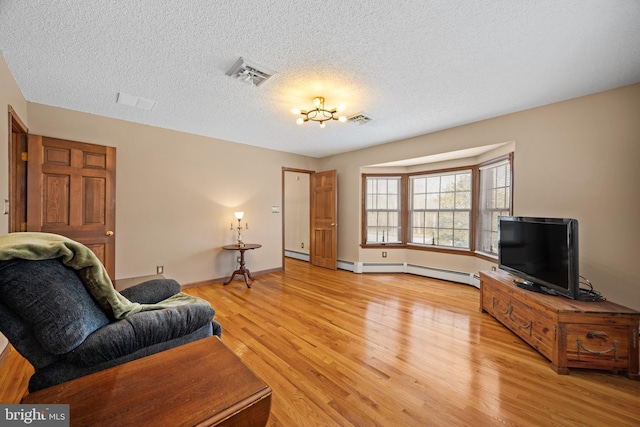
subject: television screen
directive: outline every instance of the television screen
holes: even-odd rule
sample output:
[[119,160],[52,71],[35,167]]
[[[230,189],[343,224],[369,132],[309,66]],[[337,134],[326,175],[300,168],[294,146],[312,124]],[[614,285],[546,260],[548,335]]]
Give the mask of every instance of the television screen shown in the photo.
[[499,217],[499,268],[525,280],[516,282],[519,286],[532,290],[552,294],[557,294],[575,299],[579,298],[578,236],[578,222],[574,219],[515,217]]

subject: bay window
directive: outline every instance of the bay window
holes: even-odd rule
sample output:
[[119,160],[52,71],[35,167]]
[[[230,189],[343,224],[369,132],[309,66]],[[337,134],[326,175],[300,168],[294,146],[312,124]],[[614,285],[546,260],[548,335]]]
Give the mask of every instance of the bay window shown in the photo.
[[392,245],[417,249],[464,252],[472,252],[493,257],[497,256],[498,216],[511,214],[512,198],[511,184],[512,178],[512,155],[469,167],[435,171],[394,174],[363,174],[363,203],[362,246]]

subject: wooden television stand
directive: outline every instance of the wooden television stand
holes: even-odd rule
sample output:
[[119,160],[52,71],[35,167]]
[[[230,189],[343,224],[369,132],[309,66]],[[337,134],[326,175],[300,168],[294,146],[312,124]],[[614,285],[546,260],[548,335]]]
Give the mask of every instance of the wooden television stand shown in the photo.
[[569,374],[569,368],[578,368],[620,371],[631,379],[640,380],[639,363],[639,338],[640,312],[609,301],[597,302],[586,302],[573,300],[560,296],[550,296],[522,289],[513,284],[514,276],[502,271],[480,272],[480,311],[488,313],[551,361],[551,367],[559,374]]

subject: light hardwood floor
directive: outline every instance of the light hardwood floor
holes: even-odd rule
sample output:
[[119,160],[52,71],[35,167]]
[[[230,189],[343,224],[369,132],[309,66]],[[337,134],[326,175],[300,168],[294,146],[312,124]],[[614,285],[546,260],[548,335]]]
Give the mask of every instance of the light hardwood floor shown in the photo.
[[[216,309],[216,318],[223,326],[223,341],[274,390],[270,426],[640,426],[640,383],[612,373],[573,370],[568,376],[556,375],[543,357],[488,315],[479,311],[479,291],[473,287],[409,275],[359,274],[315,268],[302,261],[287,259],[285,271],[258,276],[251,290],[239,279],[226,286],[215,284],[187,289],[188,293],[209,300]],[[18,402],[25,391],[31,368],[13,351],[0,369],[0,403]]]

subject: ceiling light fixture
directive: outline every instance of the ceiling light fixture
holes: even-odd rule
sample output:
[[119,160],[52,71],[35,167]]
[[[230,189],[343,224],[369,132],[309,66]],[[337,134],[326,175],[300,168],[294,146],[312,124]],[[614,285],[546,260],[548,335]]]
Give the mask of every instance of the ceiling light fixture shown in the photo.
[[340,106],[332,109],[326,109],[324,104],[325,102],[324,97],[315,97],[313,101],[315,108],[309,111],[305,110],[294,109],[291,111],[295,114],[299,114],[303,116],[297,119],[296,122],[299,125],[309,121],[314,121],[319,122],[321,128],[325,128],[325,121],[332,120],[338,120],[341,122],[347,122],[347,116],[336,116],[336,113],[344,111],[344,106]]

